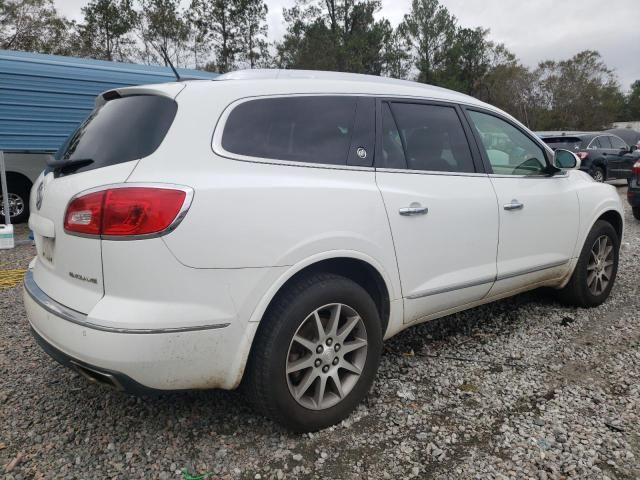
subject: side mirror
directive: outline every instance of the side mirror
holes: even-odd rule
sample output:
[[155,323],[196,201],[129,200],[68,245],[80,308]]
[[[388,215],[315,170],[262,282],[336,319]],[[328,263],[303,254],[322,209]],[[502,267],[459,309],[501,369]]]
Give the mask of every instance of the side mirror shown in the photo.
[[561,149],[556,149],[554,156],[554,165],[559,168],[564,169],[573,169],[579,167],[580,161],[579,157],[572,152],[567,150]]

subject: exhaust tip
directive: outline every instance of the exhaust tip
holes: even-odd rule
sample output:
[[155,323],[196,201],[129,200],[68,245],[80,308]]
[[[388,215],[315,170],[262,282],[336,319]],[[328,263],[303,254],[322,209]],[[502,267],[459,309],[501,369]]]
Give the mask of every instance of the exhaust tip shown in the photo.
[[91,382],[103,385],[119,391],[124,391],[123,387],[113,375],[81,365],[74,361],[71,361],[73,368],[81,375]]

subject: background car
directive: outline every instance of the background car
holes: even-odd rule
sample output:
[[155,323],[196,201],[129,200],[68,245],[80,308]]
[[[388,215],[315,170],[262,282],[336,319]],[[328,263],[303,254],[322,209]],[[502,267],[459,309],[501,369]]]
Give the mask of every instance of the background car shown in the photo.
[[615,128],[613,129],[606,130],[606,133],[612,134],[617,136],[621,138],[628,145],[633,149],[640,149],[640,132],[631,128]]
[[637,159],[638,154],[631,149],[620,137],[607,133],[597,132],[593,133],[564,133],[560,135],[539,134],[543,141],[553,149],[567,149],[577,154],[581,161],[580,169],[587,172],[598,182],[614,179],[630,179],[633,165]]
[[632,172],[632,176],[629,180],[629,185],[627,193],[627,197],[628,201],[632,208],[633,216],[638,220],[640,220],[640,159],[634,164]]
[[[42,171],[46,166],[46,161],[50,156],[46,154],[14,153],[5,153],[4,156],[6,164],[7,183],[9,202],[10,221],[14,224],[24,222],[28,219],[29,213],[29,196],[32,185]],[[3,196],[2,188],[0,186],[0,218],[4,218],[4,209],[2,200]]]

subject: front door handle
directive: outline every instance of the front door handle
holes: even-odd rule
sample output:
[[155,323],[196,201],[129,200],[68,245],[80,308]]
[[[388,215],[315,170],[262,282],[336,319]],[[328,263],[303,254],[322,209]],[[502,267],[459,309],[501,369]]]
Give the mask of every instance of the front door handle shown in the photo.
[[403,207],[399,209],[399,214],[403,216],[408,216],[425,214],[429,212],[427,207],[417,206],[411,206],[409,207]]
[[516,199],[511,199],[513,200],[509,203],[504,205],[504,209],[509,211],[514,210],[518,210],[523,209],[524,205],[524,204],[520,202]]

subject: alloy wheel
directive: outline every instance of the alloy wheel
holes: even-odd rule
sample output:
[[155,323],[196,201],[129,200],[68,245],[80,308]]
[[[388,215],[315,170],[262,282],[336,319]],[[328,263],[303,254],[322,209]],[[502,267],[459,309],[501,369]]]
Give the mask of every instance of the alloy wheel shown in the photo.
[[289,390],[294,399],[303,407],[313,410],[324,410],[337,404],[351,392],[359,380],[366,363],[368,342],[365,324],[359,314],[350,306],[338,302],[320,307],[307,316],[297,330],[290,343],[286,363],[286,373]]
[[604,182],[604,176],[603,172],[599,169],[596,169],[593,175],[593,177],[595,181],[600,183]]
[[601,295],[606,289],[612,279],[614,260],[614,247],[613,242],[609,236],[602,235],[597,238],[592,247],[590,253],[587,268],[587,286],[592,294],[596,296]]
[[[18,195],[9,191],[8,197],[9,207],[9,211],[10,217],[14,218],[23,213],[25,208],[25,204],[23,199]],[[4,207],[3,198],[0,194],[0,215],[4,217]]]

